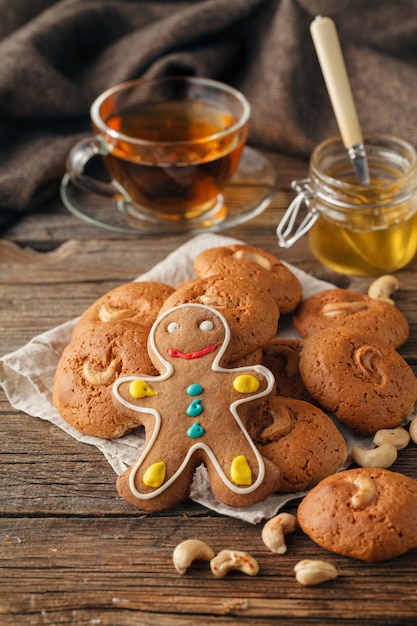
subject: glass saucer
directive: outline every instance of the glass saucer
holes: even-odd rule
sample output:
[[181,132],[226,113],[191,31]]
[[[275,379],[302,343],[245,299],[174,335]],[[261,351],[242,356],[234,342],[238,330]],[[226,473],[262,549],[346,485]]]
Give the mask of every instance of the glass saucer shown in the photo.
[[262,213],[269,205],[277,187],[277,176],[274,167],[266,157],[253,148],[245,147],[236,172],[219,198],[215,209],[197,218],[185,221],[167,221],[135,216],[126,202],[122,202],[84,190],[74,185],[66,173],[61,182],[61,197],[64,204],[69,211],[86,222],[114,232],[125,234],[157,237],[186,234],[194,235],[209,231],[220,231],[243,223]]

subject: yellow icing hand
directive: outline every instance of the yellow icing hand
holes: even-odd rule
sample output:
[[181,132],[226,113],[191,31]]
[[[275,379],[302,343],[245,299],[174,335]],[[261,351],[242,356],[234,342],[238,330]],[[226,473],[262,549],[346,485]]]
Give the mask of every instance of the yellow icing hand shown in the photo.
[[151,388],[149,384],[142,380],[136,379],[130,383],[129,390],[131,397],[136,398],[140,398],[148,396],[154,396],[158,394]]
[[251,469],[245,456],[241,455],[234,458],[231,465],[231,472],[230,470],[232,480],[235,484],[244,485],[252,485],[252,474]]
[[166,473],[166,466],[165,462],[158,462],[151,465],[145,472],[143,478],[143,482],[147,487],[157,488],[161,486],[165,479]]
[[258,390],[260,385],[259,381],[255,376],[247,374],[237,376],[234,380],[233,385],[234,389],[240,393],[252,393]]

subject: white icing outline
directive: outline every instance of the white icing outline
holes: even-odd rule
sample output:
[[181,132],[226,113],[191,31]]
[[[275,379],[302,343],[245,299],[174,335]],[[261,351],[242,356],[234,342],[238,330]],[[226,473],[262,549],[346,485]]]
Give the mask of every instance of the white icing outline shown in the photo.
[[[227,320],[220,311],[209,306],[195,303],[187,303],[170,308],[159,317],[152,326],[149,337],[149,341],[153,351],[159,357],[162,364],[166,367],[166,371],[158,376],[129,376],[120,378],[113,384],[113,393],[116,399],[124,406],[135,411],[154,415],[155,423],[153,433],[132,468],[129,477],[129,488],[137,498],[145,500],[151,499],[160,495],[180,476],[195,451],[201,449],[205,451],[226,487],[237,494],[247,494],[253,492],[262,484],[265,474],[265,465],[261,455],[243,424],[237,412],[237,407],[246,402],[268,395],[273,389],[275,380],[271,371],[262,365],[246,366],[228,369],[221,367],[219,363],[226,350],[231,338],[231,332]],[[135,486],[135,476],[153,445],[159,433],[162,421],[161,414],[156,409],[140,407],[125,400],[119,393],[119,386],[124,383],[139,380],[147,382],[158,382],[166,380],[173,374],[174,368],[160,353],[155,344],[155,331],[164,318],[179,309],[188,307],[199,308],[210,311],[218,316],[225,329],[225,338],[219,351],[215,356],[212,366],[212,371],[230,373],[255,372],[264,376],[268,387],[256,394],[244,397],[233,402],[229,408],[236,422],[243,433],[257,460],[259,469],[258,476],[255,482],[247,487],[237,487],[225,474],[214,453],[208,445],[202,442],[197,442],[190,447],[182,463],[173,475],[157,489],[148,493],[140,493]]]

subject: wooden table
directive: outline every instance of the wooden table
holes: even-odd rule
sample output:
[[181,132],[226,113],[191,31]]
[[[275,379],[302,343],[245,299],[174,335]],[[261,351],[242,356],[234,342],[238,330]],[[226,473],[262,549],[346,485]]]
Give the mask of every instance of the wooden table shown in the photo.
[[[206,624],[221,626],[233,624],[367,624],[413,624],[417,615],[417,556],[415,551],[387,563],[372,565],[324,552],[299,531],[292,535],[287,554],[280,557],[269,552],[261,541],[261,527],[221,516],[189,501],[171,512],[145,515],[119,498],[115,489],[115,473],[96,448],[79,443],[49,423],[14,410],[1,391],[0,403],[1,497],[1,550],[0,623],[5,626],[70,624],[75,625],[160,626]],[[86,224],[69,214],[58,199],[35,214],[28,216],[7,232],[0,242],[0,318],[1,354],[5,354],[22,346],[37,334],[80,314],[91,302],[106,291],[145,272],[188,238],[172,237],[155,241],[119,236]],[[328,271],[314,260],[304,239],[288,251],[278,250],[274,229],[291,198],[290,181],[306,175],[307,163],[286,156],[270,154],[279,172],[279,188],[269,209],[252,221],[224,233],[265,249],[319,277],[328,277]],[[237,572],[217,580],[206,566],[198,564],[181,577],[172,566],[172,551],[177,543],[192,536],[204,539],[217,551],[227,547],[249,551],[259,560],[260,572],[254,579]],[[417,258],[411,265],[397,274],[402,284],[394,299],[411,324],[411,339],[399,350],[417,371]],[[302,558],[324,558],[337,566],[340,577],[318,587],[303,587],[295,581],[293,567]],[[393,468],[417,480],[417,451],[414,443],[401,453]],[[345,286],[364,291],[371,279],[352,278]]]

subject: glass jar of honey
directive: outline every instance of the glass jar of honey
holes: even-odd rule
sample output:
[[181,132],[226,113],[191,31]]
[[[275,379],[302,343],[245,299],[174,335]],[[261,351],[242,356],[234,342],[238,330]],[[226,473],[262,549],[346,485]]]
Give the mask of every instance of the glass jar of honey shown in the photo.
[[[307,233],[311,250],[317,259],[325,265],[341,273],[360,275],[372,275],[392,272],[403,267],[411,261],[417,250],[417,155],[413,147],[407,142],[393,136],[376,133],[365,135],[364,140],[371,181],[369,187],[358,184],[346,149],[340,137],[329,138],[316,147],[310,158],[309,178],[293,181],[292,187],[299,193],[288,208],[276,230],[280,247],[290,247],[301,237]],[[304,217],[300,214],[303,204],[308,211]]]

